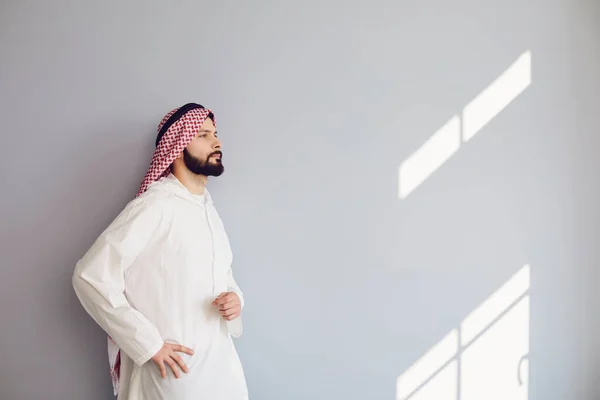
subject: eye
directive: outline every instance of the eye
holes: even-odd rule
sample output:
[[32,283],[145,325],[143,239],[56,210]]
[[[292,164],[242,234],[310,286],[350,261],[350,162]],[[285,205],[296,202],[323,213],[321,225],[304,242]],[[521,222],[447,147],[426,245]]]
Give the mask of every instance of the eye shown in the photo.
[[198,137],[201,138],[206,138],[207,136],[207,134],[205,133],[200,134]]

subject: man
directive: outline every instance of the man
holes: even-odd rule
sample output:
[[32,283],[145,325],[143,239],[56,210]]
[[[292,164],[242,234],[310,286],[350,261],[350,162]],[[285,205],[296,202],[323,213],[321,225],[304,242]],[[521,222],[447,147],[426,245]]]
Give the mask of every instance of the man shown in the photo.
[[159,124],[155,150],[150,167],[136,196],[99,237],[75,267],[73,278],[74,289],[85,310],[108,333],[109,358],[115,393],[119,400],[240,400],[249,399],[244,374],[231,337],[239,337],[242,331],[241,312],[244,303],[243,294],[234,280],[231,267],[232,255],[227,235],[206,187],[208,176],[220,176],[223,171],[221,145],[216,132],[214,113],[198,104],[190,103],[167,114]]

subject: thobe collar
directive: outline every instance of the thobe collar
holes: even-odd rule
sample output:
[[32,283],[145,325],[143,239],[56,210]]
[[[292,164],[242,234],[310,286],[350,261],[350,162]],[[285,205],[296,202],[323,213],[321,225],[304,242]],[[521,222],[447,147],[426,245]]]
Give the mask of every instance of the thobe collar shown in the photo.
[[205,188],[204,195],[195,195],[190,192],[171,172],[167,177],[161,178],[160,181],[163,181],[165,189],[177,196],[185,199],[196,204],[202,205],[207,204],[213,204],[213,201],[208,189]]

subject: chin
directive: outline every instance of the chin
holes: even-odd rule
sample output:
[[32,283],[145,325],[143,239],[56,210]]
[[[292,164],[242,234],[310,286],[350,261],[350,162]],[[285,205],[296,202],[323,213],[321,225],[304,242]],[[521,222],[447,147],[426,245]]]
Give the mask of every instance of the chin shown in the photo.
[[219,167],[210,171],[209,176],[217,177],[223,174],[224,170],[224,167],[221,165],[215,165],[215,167]]

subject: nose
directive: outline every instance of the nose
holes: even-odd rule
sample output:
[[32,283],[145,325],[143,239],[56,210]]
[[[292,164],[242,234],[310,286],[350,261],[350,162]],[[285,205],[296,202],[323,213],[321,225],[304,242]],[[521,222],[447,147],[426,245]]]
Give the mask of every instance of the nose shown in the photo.
[[220,138],[214,137],[214,139],[213,148],[217,149],[221,149],[221,143],[219,139]]

